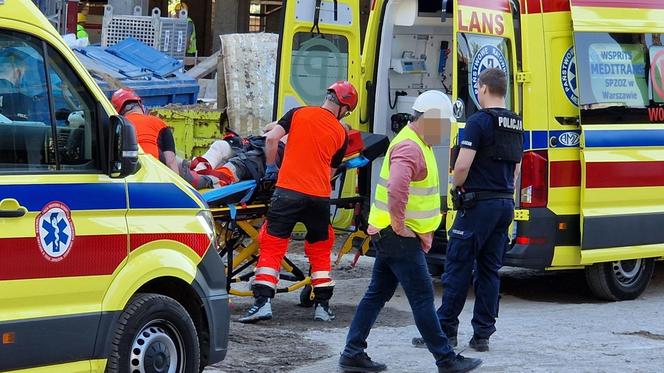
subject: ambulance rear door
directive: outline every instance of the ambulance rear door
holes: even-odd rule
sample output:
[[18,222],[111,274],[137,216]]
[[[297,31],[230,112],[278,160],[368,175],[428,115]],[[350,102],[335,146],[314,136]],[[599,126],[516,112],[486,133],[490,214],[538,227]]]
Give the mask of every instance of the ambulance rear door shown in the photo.
[[579,103],[582,132],[581,141],[581,216],[582,222],[581,263],[586,264],[642,258],[661,257],[664,253],[664,157],[664,46],[661,39],[664,28],[664,3],[656,0],[642,0],[631,3],[620,1],[571,0],[579,93]]
[[[275,87],[274,120],[277,120],[290,109],[306,105],[319,106],[323,102],[327,87],[337,80],[348,80],[353,84],[359,93],[363,91],[360,87],[360,11],[357,1],[345,0],[285,0],[284,5],[284,21],[280,39]],[[359,110],[343,121],[355,128],[359,125]]]
[[[506,98],[506,107],[520,114],[519,84],[516,79],[521,68],[517,62],[520,58],[520,37],[514,26],[514,18],[518,19],[519,11],[517,2],[506,0],[454,0],[454,30],[453,47],[456,52],[452,52],[454,68],[453,103],[454,115],[457,120],[452,126],[450,141],[452,148],[460,144],[466,119],[481,109],[479,104],[477,83],[480,73],[489,68],[501,68],[508,76],[508,90]],[[446,222],[448,231],[454,219],[449,217]],[[448,206],[451,211],[451,202],[448,196]],[[454,161],[451,157],[450,169]]]

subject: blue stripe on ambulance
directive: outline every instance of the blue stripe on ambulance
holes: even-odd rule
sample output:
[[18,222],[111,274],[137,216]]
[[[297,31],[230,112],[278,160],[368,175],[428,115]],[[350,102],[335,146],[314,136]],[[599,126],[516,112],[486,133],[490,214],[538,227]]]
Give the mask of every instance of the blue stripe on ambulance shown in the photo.
[[[54,201],[61,202],[68,206],[70,210],[105,210],[128,209],[124,183],[85,183],[83,184],[20,184],[0,185],[0,200],[7,198],[15,199],[30,212],[40,211],[47,204]],[[175,185],[168,183],[128,183],[130,208],[157,209],[180,208],[200,208],[196,201]]]
[[62,202],[72,210],[100,210],[127,209],[127,204],[124,183],[89,183],[84,184],[20,184],[0,185],[0,200],[7,198],[15,199],[29,211],[40,211],[47,204],[54,201]]
[[[557,138],[556,148],[575,148],[579,147],[579,143],[578,139],[580,135],[580,130],[558,131],[534,130],[536,131],[524,131],[524,151],[530,150],[545,149],[550,148],[550,139]],[[459,128],[459,136],[457,141],[457,145],[460,144],[460,140],[463,135],[463,128]],[[572,138],[577,140],[565,141],[560,141],[561,138]]]
[[167,183],[128,183],[129,195],[129,204],[131,209],[160,209],[193,208],[201,208],[194,200],[175,184]]
[[664,130],[652,129],[646,130],[589,130],[585,131],[585,147],[653,147],[664,146]]

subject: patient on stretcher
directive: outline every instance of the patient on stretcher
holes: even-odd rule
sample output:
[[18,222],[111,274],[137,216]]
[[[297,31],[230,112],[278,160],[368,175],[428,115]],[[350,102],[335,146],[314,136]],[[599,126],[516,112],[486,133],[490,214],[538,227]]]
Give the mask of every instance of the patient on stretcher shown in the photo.
[[[229,130],[223,139],[215,141],[203,156],[196,157],[191,161],[183,161],[181,166],[180,175],[197,189],[215,189],[246,180],[254,180],[259,183],[265,174],[265,156],[264,152],[265,136],[251,136],[244,138]],[[352,168],[362,167],[382,155],[386,151],[389,141],[386,136],[349,130],[349,143],[345,156],[347,161],[343,163],[343,167]],[[287,136],[279,144],[276,162],[279,167],[286,148]],[[270,130],[271,123],[265,127],[266,132]]]
[[[251,136],[244,138],[229,130],[223,139],[215,141],[204,155],[195,158],[191,161],[183,161],[181,166],[180,175],[197,189],[207,189],[218,188],[244,180],[253,180],[260,181],[265,173],[265,157],[264,153],[265,141],[265,136]],[[278,149],[277,158],[277,164],[279,167],[285,148],[285,144],[281,142]]]

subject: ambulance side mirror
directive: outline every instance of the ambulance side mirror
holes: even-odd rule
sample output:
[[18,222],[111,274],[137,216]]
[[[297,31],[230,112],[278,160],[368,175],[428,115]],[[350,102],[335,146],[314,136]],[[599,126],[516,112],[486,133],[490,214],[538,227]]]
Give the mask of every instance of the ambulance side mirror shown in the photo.
[[122,178],[134,174],[138,169],[138,143],[133,125],[123,116],[115,115],[110,118],[110,134],[109,138],[110,142],[109,147],[110,152],[109,157],[110,163],[110,176],[114,178]]

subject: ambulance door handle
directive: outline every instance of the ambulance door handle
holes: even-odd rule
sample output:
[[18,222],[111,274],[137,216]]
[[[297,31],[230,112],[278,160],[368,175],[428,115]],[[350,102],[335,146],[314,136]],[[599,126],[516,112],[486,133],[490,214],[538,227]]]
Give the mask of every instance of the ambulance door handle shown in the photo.
[[19,202],[15,199],[7,198],[0,201],[0,218],[16,218],[24,216],[27,212],[27,209],[19,204]]

